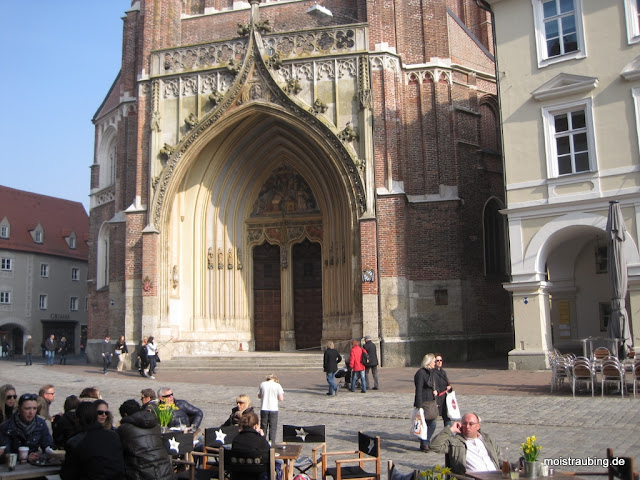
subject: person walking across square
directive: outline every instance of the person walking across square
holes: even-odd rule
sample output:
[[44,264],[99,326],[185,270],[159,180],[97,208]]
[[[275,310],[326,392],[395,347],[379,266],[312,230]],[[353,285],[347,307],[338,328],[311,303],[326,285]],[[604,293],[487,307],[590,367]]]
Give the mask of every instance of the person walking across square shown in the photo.
[[106,334],[104,341],[101,345],[101,353],[103,361],[103,374],[108,374],[107,370],[111,364],[113,353],[113,348],[110,343],[110,336]]
[[323,360],[323,369],[326,374],[327,381],[329,385],[329,390],[327,394],[328,396],[337,395],[338,391],[338,386],[335,382],[335,373],[338,369],[338,364],[342,361],[342,357],[334,347],[334,343],[332,341],[328,341],[326,351],[325,349]]
[[366,369],[365,372],[366,381],[367,385],[371,385],[369,378],[369,372],[371,372],[373,379],[373,390],[378,390],[379,388],[378,376],[377,372],[379,361],[378,363],[377,350],[376,345],[371,341],[371,337],[368,335],[364,337],[365,343],[363,347],[368,354],[369,362],[365,366]]
[[282,387],[278,382],[278,377],[274,374],[269,374],[264,382],[261,383],[258,392],[258,397],[262,400],[260,416],[261,426],[262,429],[272,445],[275,445],[277,431],[279,402],[284,400],[284,395]]
[[358,340],[354,339],[352,342],[352,347],[350,354],[349,364],[352,370],[350,391],[354,393],[357,378],[360,378],[361,384],[361,393],[366,393],[366,388],[365,367],[362,361],[363,354],[367,353],[360,345]]

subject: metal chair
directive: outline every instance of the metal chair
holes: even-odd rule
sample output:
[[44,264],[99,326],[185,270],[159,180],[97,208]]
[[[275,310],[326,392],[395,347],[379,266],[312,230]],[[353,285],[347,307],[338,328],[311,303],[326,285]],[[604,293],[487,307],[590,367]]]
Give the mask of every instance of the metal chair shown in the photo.
[[[328,452],[322,453],[322,479],[325,480],[329,475],[336,480],[349,479],[381,480],[381,441],[379,436],[369,436],[360,431],[358,434],[358,450],[354,451]],[[357,455],[357,457],[339,459],[335,460],[336,467],[328,467],[328,457],[333,456],[339,456],[343,457]],[[363,468],[365,463],[374,463],[375,467],[375,473],[368,472]],[[357,465],[351,466],[344,464],[355,464]]]
[[614,382],[619,384],[620,388],[621,396],[624,397],[625,382],[624,377],[625,371],[624,367],[616,357],[610,356],[602,360],[601,377],[601,396],[604,396],[605,390],[605,386],[607,382]]
[[571,377],[573,396],[575,397],[577,385],[579,381],[586,381],[588,386],[590,386],[592,397],[594,396],[595,382],[595,371],[593,366],[589,359],[585,357],[576,357],[571,368],[569,369]]
[[[314,480],[318,479],[318,466],[322,461],[322,453],[326,453],[326,444],[325,425],[302,426],[288,425],[283,425],[283,443],[293,443],[316,444],[317,446],[313,447],[311,451],[311,457],[307,456],[299,457],[293,464],[294,469],[300,473],[305,474]],[[313,476],[306,472],[313,469]]]
[[564,380],[569,377],[569,372],[572,362],[571,358],[549,351],[549,360],[552,373],[551,384],[551,393],[560,388],[564,384]]
[[599,361],[600,361],[607,357],[611,356],[611,353],[609,349],[605,347],[599,347],[594,350],[593,355],[593,359]]
[[637,385],[640,383],[640,359],[636,358],[633,367],[632,376],[633,374],[633,385],[634,399],[636,396]]

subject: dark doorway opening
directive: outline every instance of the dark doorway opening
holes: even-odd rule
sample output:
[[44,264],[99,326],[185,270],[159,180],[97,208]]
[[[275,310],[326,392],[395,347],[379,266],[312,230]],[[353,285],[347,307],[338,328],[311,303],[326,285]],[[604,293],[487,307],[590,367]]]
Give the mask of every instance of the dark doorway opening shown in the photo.
[[305,240],[304,242],[294,245],[292,251],[293,266],[294,326],[296,342],[296,349],[320,349],[322,334],[322,321],[323,317],[322,304],[322,253],[320,244]]
[[254,334],[256,351],[280,351],[281,317],[281,301],[280,246],[265,243],[253,249],[253,282],[254,304]]

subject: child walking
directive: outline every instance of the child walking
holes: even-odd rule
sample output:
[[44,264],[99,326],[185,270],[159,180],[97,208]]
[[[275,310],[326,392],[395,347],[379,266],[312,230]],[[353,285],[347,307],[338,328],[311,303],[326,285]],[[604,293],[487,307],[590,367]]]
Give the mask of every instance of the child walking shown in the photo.
[[284,395],[282,387],[278,382],[278,377],[274,374],[269,374],[264,382],[261,383],[258,392],[258,397],[262,400],[260,416],[261,426],[264,433],[268,438],[271,445],[275,445],[278,419],[278,411],[279,401],[284,401]]

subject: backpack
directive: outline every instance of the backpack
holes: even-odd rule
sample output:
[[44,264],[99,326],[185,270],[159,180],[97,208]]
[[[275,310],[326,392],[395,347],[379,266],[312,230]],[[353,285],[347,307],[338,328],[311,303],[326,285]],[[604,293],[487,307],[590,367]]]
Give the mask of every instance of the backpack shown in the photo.
[[369,355],[366,350],[363,349],[362,355],[361,357],[361,361],[364,366],[369,366],[369,364],[370,360]]

